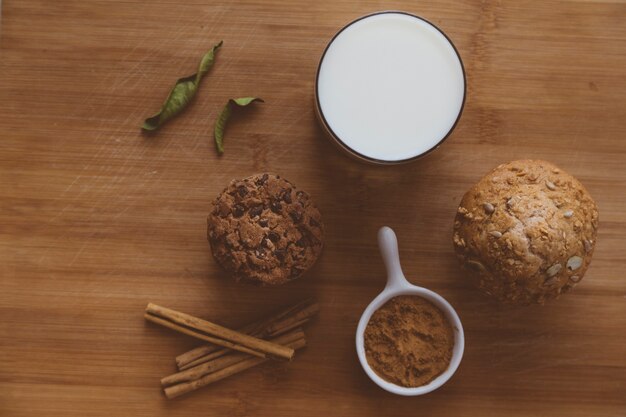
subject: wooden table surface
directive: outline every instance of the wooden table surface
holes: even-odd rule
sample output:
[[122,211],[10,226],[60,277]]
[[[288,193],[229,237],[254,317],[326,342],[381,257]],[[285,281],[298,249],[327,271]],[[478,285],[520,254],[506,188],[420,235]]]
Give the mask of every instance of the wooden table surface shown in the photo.
[[[626,3],[618,1],[334,1],[153,1],[4,0],[2,6],[0,73],[0,416],[9,416],[432,416],[626,416],[626,48]],[[424,16],[440,26],[454,40],[466,65],[468,86],[467,106],[458,128],[440,150],[417,163],[395,167],[370,167],[343,157],[324,137],[313,112],[313,85],[318,58],[333,32],[355,17],[381,9],[401,9]],[[579,177],[599,204],[601,223],[597,249],[588,275],[573,292],[542,307],[505,307],[493,303],[469,286],[453,255],[450,226],[463,192],[494,165],[518,158],[545,158]],[[441,389],[424,397],[406,398],[390,395],[371,383],[357,363],[353,335],[361,312],[384,285],[384,270],[376,247],[376,230],[384,224],[397,229],[405,272],[411,280],[443,294],[456,308],[466,329],[466,356],[454,378]],[[313,195],[323,213],[327,229],[325,252],[308,277],[282,287],[263,289],[234,284],[213,260],[205,237],[205,218],[213,198],[231,179],[267,170],[280,173]],[[267,364],[174,401],[165,400],[159,388],[159,378],[174,371],[173,357],[198,344],[193,340],[145,322],[141,313],[149,301],[233,326],[311,294],[320,298],[322,314],[307,330],[309,345],[291,364]],[[193,72],[202,53],[220,39],[225,41],[216,63],[191,109],[150,138],[138,129],[144,118],[157,110],[176,78]],[[230,126],[223,158],[217,158],[211,139],[213,120],[227,98],[255,94],[267,100]]]

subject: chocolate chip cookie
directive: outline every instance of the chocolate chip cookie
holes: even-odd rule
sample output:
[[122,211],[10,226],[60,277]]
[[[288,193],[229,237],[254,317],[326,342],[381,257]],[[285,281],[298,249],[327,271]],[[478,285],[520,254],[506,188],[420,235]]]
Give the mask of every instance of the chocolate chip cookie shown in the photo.
[[481,290],[501,301],[520,304],[541,303],[573,288],[583,277],[591,261],[596,242],[598,223],[598,210],[596,204],[582,184],[572,176],[549,162],[538,160],[519,160],[499,166],[485,176],[465,194],[458,209],[454,225],[454,246],[458,257],[472,279]]
[[237,278],[265,285],[278,285],[297,278],[304,274],[316,261],[322,250],[323,242],[323,226],[320,213],[308,194],[296,188],[293,184],[277,175],[262,173],[240,180],[233,180],[216,199],[207,220],[207,233],[213,255],[220,265]]

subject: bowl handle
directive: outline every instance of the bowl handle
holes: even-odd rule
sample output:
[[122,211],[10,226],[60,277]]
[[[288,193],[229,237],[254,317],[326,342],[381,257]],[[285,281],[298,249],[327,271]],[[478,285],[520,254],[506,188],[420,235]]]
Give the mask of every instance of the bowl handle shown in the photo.
[[387,282],[384,290],[393,289],[398,289],[410,286],[410,284],[406,279],[402,271],[399,258],[398,245],[396,234],[391,228],[384,226],[378,230],[378,243],[380,252],[387,271]]

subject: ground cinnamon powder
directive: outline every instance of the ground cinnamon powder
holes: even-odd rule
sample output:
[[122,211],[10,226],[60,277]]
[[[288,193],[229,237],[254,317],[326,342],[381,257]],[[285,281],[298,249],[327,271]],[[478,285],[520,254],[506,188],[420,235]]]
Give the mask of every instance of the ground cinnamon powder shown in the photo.
[[373,370],[382,378],[397,385],[408,387],[415,387],[427,384],[447,369],[451,360],[454,343],[454,336],[452,328],[442,311],[429,301],[419,296],[399,296],[392,299],[376,310],[370,319],[364,334],[364,344],[367,361]]

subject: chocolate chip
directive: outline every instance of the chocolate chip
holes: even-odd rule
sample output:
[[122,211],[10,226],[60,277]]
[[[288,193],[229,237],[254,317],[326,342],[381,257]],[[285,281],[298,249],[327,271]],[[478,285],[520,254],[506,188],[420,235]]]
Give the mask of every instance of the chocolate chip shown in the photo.
[[280,214],[282,206],[279,201],[272,201],[270,204],[270,208],[272,212],[279,214]]
[[249,214],[252,218],[253,217],[259,216],[262,212],[263,210],[263,206],[262,206],[258,205],[260,206],[255,206],[251,208],[250,207]]
[[319,227],[321,226],[320,223],[313,218],[310,218],[309,221],[309,225],[313,227]]
[[305,241],[305,246],[311,246],[316,245],[320,243],[320,241],[315,234],[310,231],[307,227],[303,225],[299,225],[298,227],[298,231],[299,231],[302,237],[301,239]]
[[245,207],[239,204],[236,204],[233,208],[232,212],[234,217],[240,217],[244,214],[245,210]]
[[292,204],[291,191],[290,189],[287,190],[283,190],[283,191],[281,194],[281,199],[288,204]]
[[267,236],[269,240],[270,240],[274,243],[278,242],[280,238],[280,236],[278,233],[271,231],[270,231]]
[[262,227],[267,227],[269,222],[268,219],[264,218],[261,218],[259,221],[259,225]]
[[237,192],[240,197],[243,197],[248,194],[248,189],[244,186],[242,185],[237,188]]
[[257,179],[255,183],[257,186],[261,186],[265,184],[267,182],[268,178],[268,174],[263,174],[261,178]]
[[302,221],[302,217],[303,217],[302,213],[296,212],[297,211],[293,211],[289,213],[290,216],[295,223],[299,223]]
[[296,246],[304,248],[307,244],[307,240],[303,235],[296,243],[295,242]]
[[274,252],[274,254],[279,261],[280,262],[282,263],[285,259],[286,255],[286,251],[283,249],[276,249]]

